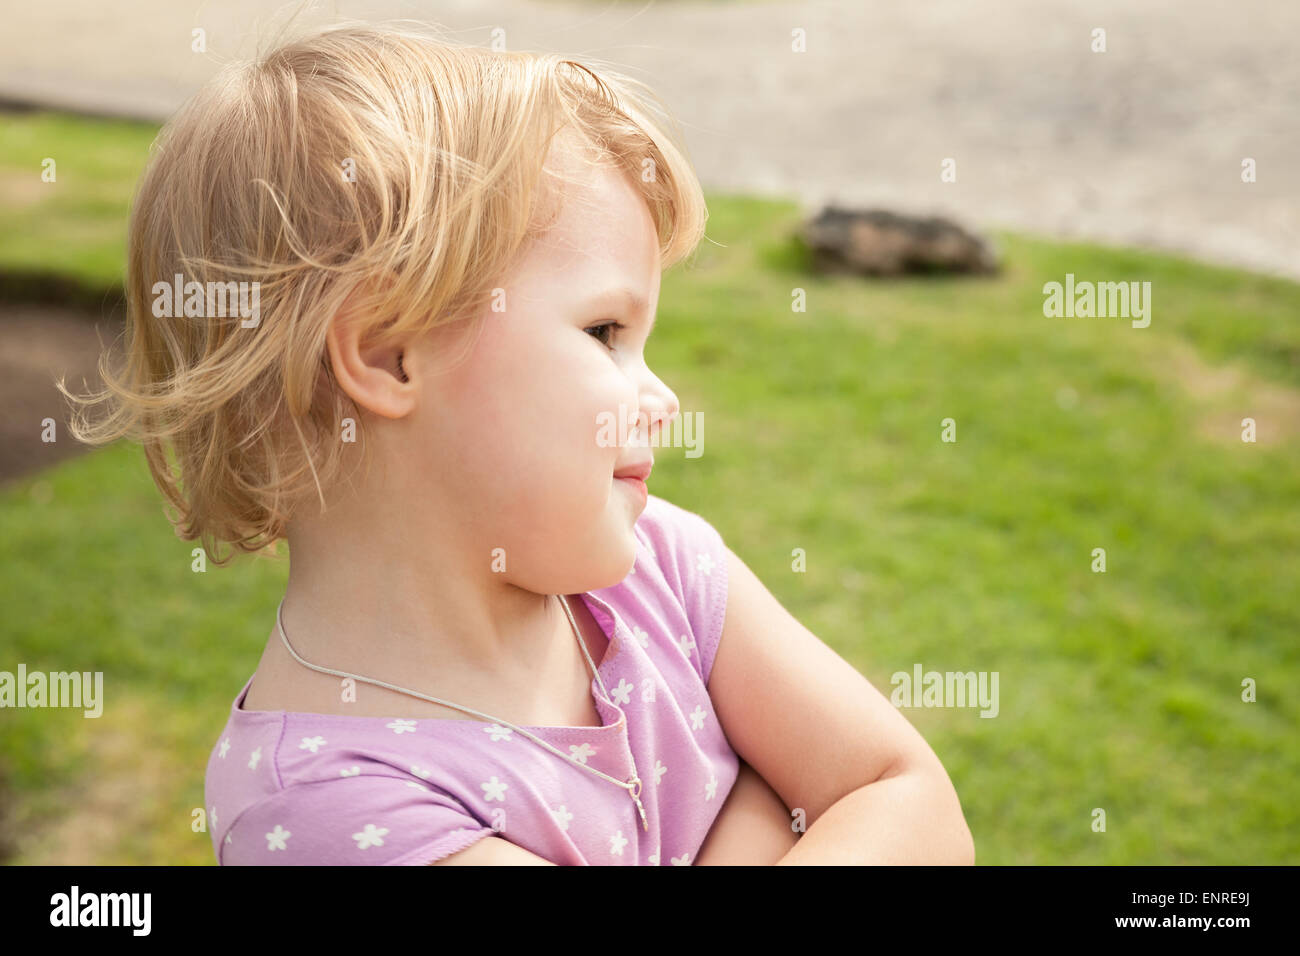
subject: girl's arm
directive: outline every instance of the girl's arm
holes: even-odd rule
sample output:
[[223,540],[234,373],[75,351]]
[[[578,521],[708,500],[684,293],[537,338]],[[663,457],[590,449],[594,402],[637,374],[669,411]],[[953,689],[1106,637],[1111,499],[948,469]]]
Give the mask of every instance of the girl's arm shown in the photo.
[[[750,767],[741,760],[736,781],[692,865],[775,865],[793,847],[799,835],[791,830],[789,813],[771,787]],[[553,865],[549,861],[498,837],[485,837],[468,848],[437,861],[434,865]]]
[[814,864],[855,862],[972,863],[974,844],[956,792],[936,753],[894,705],[850,664],[791,615],[734,552],[727,550],[727,601],[723,627],[707,687],[719,721],[734,752],[769,784],[785,807],[801,809],[807,830],[784,863]]
[[[790,816],[774,791],[751,767],[741,761],[737,779],[692,865],[774,865],[793,847],[798,837],[789,827]],[[554,865],[547,860],[498,837],[485,837],[468,848],[436,861],[436,865]]]
[[791,829],[792,817],[778,795],[756,771],[742,760],[736,781],[697,855],[692,864],[698,866],[741,865],[774,865],[793,848],[801,835]]
[[436,861],[429,865],[506,866],[529,865],[556,865],[549,861],[500,837],[484,837],[467,848]]

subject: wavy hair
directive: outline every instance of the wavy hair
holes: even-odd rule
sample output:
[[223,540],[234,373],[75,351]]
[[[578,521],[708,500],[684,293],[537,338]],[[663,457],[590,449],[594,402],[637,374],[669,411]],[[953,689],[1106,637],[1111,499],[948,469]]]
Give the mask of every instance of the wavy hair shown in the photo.
[[[637,80],[554,54],[496,51],[453,43],[424,28],[347,22],[313,30],[247,62],[227,65],[165,124],[152,146],[130,213],[123,361],[100,360],[104,389],[82,398],[60,389],[75,404],[70,430],[82,442],[99,444],[125,437],[140,441],[179,538],[201,541],[213,563],[223,564],[240,552],[262,552],[285,535],[292,504],[314,490],[324,507],[324,488],[341,476],[344,418],[362,419],[334,378],[325,345],[328,324],[345,304],[365,315],[379,341],[391,341],[466,318],[475,335],[485,307],[527,240],[542,233],[560,209],[544,200],[559,177],[543,165],[556,134],[569,129],[585,144],[584,161],[623,169],[649,206],[658,234],[663,269],[689,256],[702,237],[708,210],[676,129],[655,94]],[[239,315],[185,315],[179,301],[158,316],[159,295],[178,277],[201,284],[256,283],[258,319],[253,328]]]

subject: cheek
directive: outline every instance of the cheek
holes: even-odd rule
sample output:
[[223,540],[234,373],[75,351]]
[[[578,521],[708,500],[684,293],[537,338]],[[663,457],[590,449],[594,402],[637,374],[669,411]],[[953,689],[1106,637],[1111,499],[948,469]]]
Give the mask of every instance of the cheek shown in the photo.
[[564,341],[551,336],[530,336],[499,321],[487,323],[473,353],[457,368],[445,374],[427,413],[438,423],[435,454],[452,455],[467,494],[510,512],[532,511],[537,521],[546,511],[572,520],[579,512],[601,507],[614,490],[611,473],[624,452],[616,445],[600,442],[600,425],[606,418],[631,412],[636,394],[610,357],[578,340]]
[[626,575],[633,548],[628,535],[630,507],[626,490],[616,485],[611,474],[625,452],[616,445],[603,447],[597,442],[598,416],[602,411],[617,412],[618,394],[611,399],[609,373],[600,372],[584,381],[559,381],[554,373],[537,375],[535,371],[497,379],[497,388],[479,387],[465,406],[465,416],[477,433],[467,431],[458,451],[456,483],[479,516],[479,531],[492,546],[505,548],[513,582],[540,593],[573,593],[612,585]]

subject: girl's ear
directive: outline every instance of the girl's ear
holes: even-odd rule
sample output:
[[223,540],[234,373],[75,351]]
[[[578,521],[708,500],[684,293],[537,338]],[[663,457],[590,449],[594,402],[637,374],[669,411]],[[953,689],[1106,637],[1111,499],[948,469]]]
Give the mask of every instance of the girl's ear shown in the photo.
[[396,419],[408,414],[416,407],[416,386],[403,364],[403,343],[377,344],[377,340],[369,334],[375,325],[353,305],[350,297],[331,322],[326,335],[326,345],[335,378],[339,385],[358,406],[385,418]]

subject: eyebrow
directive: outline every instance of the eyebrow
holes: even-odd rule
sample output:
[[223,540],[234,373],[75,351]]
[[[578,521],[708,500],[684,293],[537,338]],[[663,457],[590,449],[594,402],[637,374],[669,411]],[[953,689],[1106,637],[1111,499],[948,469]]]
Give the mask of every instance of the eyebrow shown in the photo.
[[[590,309],[623,307],[637,316],[644,316],[649,310],[649,303],[645,298],[632,289],[627,287],[606,290],[591,297],[586,303],[586,307]],[[653,332],[656,320],[656,315],[651,315],[649,333]]]

